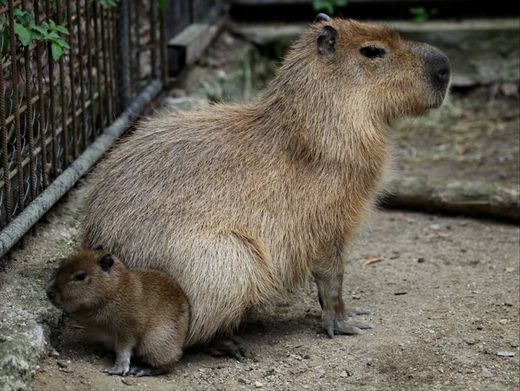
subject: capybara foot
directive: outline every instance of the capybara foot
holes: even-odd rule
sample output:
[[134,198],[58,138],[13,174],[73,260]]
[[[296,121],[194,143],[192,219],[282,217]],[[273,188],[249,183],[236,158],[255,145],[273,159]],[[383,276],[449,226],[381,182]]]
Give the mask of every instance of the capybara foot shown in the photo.
[[219,357],[226,356],[234,358],[239,361],[243,361],[245,359],[254,359],[254,355],[248,348],[244,346],[242,339],[236,336],[225,338],[214,341],[211,345],[207,347],[206,352],[211,355],[215,357]]
[[132,365],[130,369],[128,374],[136,377],[151,376],[157,376],[165,373],[166,372],[164,369],[147,367],[136,365]]

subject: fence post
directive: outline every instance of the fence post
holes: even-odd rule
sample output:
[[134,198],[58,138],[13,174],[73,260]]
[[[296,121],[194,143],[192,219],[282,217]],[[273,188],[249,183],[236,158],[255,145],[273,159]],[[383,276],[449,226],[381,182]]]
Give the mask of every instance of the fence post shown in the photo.
[[118,12],[116,25],[117,31],[117,51],[118,49],[117,84],[118,94],[120,105],[120,110],[123,111],[128,105],[130,98],[130,47],[128,30],[129,32],[129,4],[128,0],[120,0],[118,3]]

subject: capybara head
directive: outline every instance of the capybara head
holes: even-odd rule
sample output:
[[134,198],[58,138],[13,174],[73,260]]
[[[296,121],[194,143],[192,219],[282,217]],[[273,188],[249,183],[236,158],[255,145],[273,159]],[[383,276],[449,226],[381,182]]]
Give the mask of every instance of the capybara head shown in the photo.
[[111,292],[117,289],[118,282],[121,276],[126,270],[126,266],[115,257],[100,250],[85,250],[72,255],[63,261],[48,283],[46,289],[49,300],[57,307],[72,314],[97,308],[110,297]]
[[[291,84],[301,87],[314,83],[314,89],[319,90],[314,97],[316,107],[322,107],[326,104],[339,106],[344,102],[350,115],[358,114],[362,117],[370,117],[386,121],[407,115],[419,115],[431,108],[439,107],[445,98],[450,79],[450,67],[448,59],[441,51],[429,45],[405,40],[395,31],[387,27],[367,24],[351,20],[332,19],[323,14],[319,14],[316,20],[295,44],[289,53],[279,74],[278,86],[287,88]],[[284,75],[291,75],[291,79],[284,79]],[[335,99],[330,99],[332,92]],[[328,94],[322,93],[326,89]]]

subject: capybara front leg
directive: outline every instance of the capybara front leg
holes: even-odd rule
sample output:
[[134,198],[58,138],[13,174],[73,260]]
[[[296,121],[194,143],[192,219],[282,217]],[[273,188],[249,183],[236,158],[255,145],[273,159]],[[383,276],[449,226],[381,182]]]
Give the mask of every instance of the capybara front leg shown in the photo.
[[336,334],[354,335],[360,334],[362,329],[370,329],[375,327],[371,323],[358,319],[354,319],[350,317],[362,314],[366,314],[369,312],[360,308],[345,309],[342,295],[343,273],[342,265],[335,270],[317,271],[313,273],[317,284],[319,300],[322,310],[322,324],[330,339]]

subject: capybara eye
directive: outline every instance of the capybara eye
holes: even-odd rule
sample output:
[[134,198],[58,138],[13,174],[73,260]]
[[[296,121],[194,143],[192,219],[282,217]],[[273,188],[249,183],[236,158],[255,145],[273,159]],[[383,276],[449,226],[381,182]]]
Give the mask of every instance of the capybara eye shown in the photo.
[[76,281],[83,281],[86,277],[86,273],[84,272],[80,272],[73,276],[73,280]]
[[386,52],[385,48],[381,48],[376,46],[365,46],[360,49],[360,53],[364,56],[371,59],[376,58],[381,58],[385,56]]

